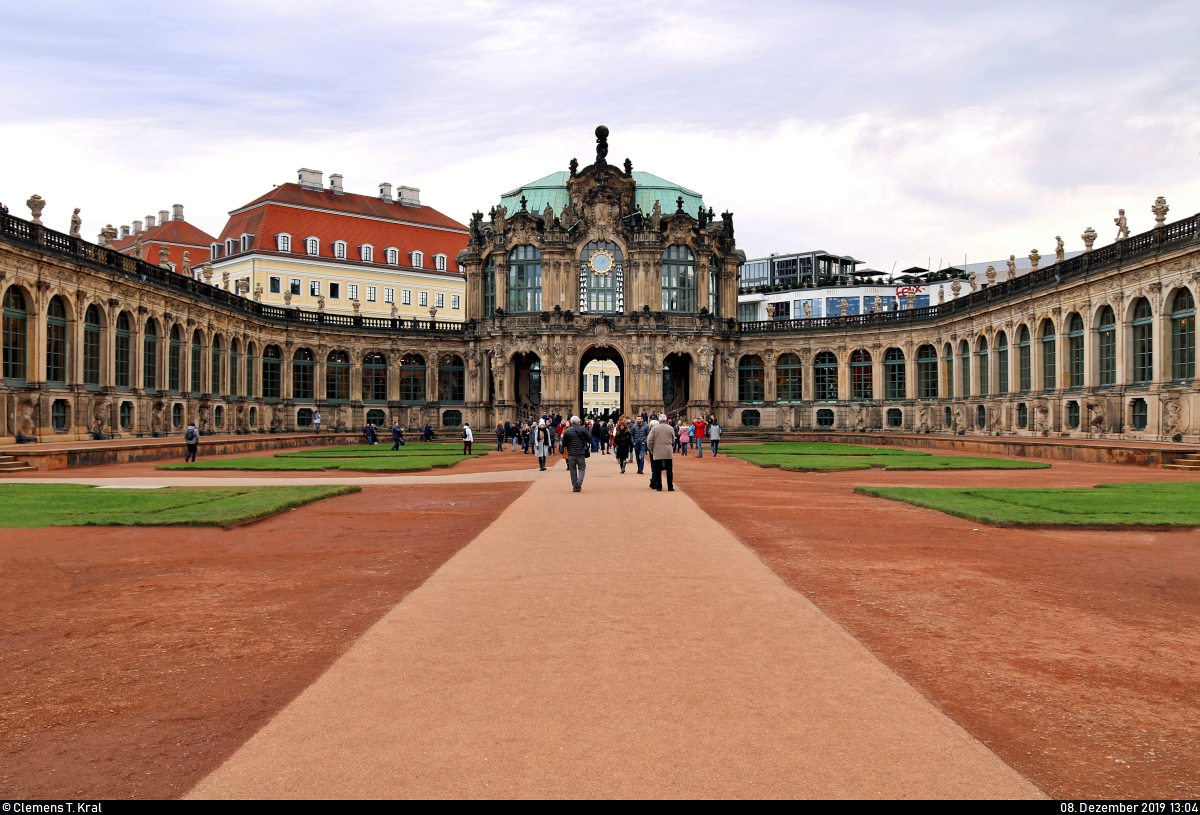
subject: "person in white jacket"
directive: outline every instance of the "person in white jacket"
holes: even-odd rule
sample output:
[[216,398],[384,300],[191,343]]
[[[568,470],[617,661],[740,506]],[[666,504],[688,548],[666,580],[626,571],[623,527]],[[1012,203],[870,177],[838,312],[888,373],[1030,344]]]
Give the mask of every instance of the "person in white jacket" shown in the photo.
[[473,434],[469,425],[469,423],[464,423],[463,430],[463,455],[470,455],[472,452]]

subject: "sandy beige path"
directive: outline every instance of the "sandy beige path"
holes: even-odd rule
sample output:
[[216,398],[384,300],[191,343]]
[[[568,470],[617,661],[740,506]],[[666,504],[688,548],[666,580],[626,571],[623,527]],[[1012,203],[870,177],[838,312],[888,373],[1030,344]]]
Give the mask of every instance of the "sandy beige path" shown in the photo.
[[191,792],[190,797],[575,796],[1011,797],[1039,795],[1039,791],[936,709],[776,576],[683,493],[651,493],[636,474],[621,475],[609,460],[593,456],[584,493],[573,495],[563,471],[545,473],[484,532],[364,635],[341,660]]
[[[522,482],[535,480],[540,472],[536,466],[526,469],[446,475],[344,475],[337,471],[317,471],[313,476],[241,476],[230,474],[237,471],[209,471],[211,475],[144,475],[124,477],[78,477],[0,478],[0,484],[69,484],[131,488],[153,486],[182,487],[240,487],[334,485],[386,486]],[[565,474],[565,465],[551,461],[547,463],[548,468],[556,467]]]

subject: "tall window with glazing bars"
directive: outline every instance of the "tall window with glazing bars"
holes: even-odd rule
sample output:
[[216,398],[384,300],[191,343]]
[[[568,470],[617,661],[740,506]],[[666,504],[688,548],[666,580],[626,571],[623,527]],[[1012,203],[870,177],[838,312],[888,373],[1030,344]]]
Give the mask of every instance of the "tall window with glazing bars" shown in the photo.
[[836,356],[832,352],[826,351],[818,354],[814,360],[814,397],[815,401],[829,402],[838,401],[838,364]]
[[1141,298],[1135,306],[1132,324],[1132,381],[1136,384],[1147,384],[1153,379],[1153,354],[1152,350],[1153,330],[1153,318],[1151,306],[1146,298]]
[[738,398],[740,402],[762,402],[765,398],[765,387],[764,366],[762,358],[756,355],[744,355],[738,362]]
[[509,260],[507,297],[507,310],[514,313],[527,312],[540,312],[542,308],[542,268],[540,252],[532,245],[516,246],[510,253]]
[[1077,313],[1070,316],[1068,324],[1068,387],[1072,389],[1082,388],[1084,384],[1085,360],[1084,337],[1084,325],[1082,317]]
[[781,355],[777,362],[776,401],[781,402],[800,402],[802,398],[802,364],[798,355],[789,352]]
[[1099,320],[1098,333],[1098,360],[1099,386],[1115,386],[1116,378],[1116,327],[1115,314],[1112,308],[1106,305],[1101,312]]
[[662,307],[663,311],[690,313],[696,311],[696,279],[694,255],[688,247],[680,245],[668,246],[662,257]]
[[494,315],[496,307],[496,270],[495,255],[490,255],[485,263],[482,273],[481,285],[482,289],[482,317],[488,318]]
[[939,390],[938,385],[938,361],[935,348],[931,345],[923,345],[918,349],[916,358],[917,374],[917,398],[924,400],[937,399]]
[[1173,299],[1171,319],[1172,380],[1179,382],[1191,381],[1195,375],[1196,338],[1195,333],[1195,313],[1194,300],[1189,289],[1181,289]]
[[873,361],[869,352],[863,348],[852,353],[850,361],[851,399],[856,400],[871,400],[873,396]]
[[892,347],[885,352],[884,364],[885,384],[885,399],[898,401],[906,399],[906,373],[904,352],[899,348]]
[[66,377],[67,343],[67,329],[66,310],[60,297],[54,296],[50,302],[47,317],[47,346],[46,377],[48,382],[54,384],[65,384]]

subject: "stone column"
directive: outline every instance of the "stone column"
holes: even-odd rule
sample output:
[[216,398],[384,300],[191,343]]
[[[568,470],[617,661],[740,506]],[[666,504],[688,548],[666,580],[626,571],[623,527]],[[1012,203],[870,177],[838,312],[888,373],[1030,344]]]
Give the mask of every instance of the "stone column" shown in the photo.
[[886,393],[885,371],[883,363],[886,349],[877,347],[871,349],[872,359],[872,399],[876,401],[883,401],[885,397]]
[[495,270],[496,280],[496,307],[503,310],[506,314],[508,312],[507,289],[508,265],[506,255],[501,254],[497,259]]
[[695,312],[698,314],[701,308],[707,308],[709,297],[709,256],[706,252],[702,254],[697,254],[695,262],[696,286],[696,305]]

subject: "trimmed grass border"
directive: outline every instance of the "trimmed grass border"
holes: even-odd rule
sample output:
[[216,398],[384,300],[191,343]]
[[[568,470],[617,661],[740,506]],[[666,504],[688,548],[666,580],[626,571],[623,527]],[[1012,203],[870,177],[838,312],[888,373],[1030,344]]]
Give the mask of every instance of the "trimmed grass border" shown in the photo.
[[1186,528],[1200,527],[1200,481],[1187,482],[1142,482],[1103,484],[1090,488],[1056,488],[1034,489],[1008,488],[931,488],[859,486],[855,491],[861,494],[903,502],[984,523],[1001,526],[1122,528],[1129,527]]
[[984,457],[936,456],[921,454],[911,456],[897,455],[803,455],[743,453],[739,451],[730,451],[730,456],[742,459],[761,467],[801,472],[826,472],[864,470],[872,468],[881,468],[889,470],[973,470],[996,469],[1044,469],[1050,467],[1049,463]]
[[332,470],[378,472],[415,472],[450,466],[468,458],[461,455],[448,455],[443,457],[419,455],[415,456],[393,456],[387,457],[367,456],[355,458],[309,457],[276,456],[272,457],[247,457],[191,462],[180,462],[158,465],[157,470],[210,471],[214,470],[241,471],[315,471]]
[[317,500],[360,491],[357,486],[307,486],[212,488],[172,487],[151,490],[106,488],[68,484],[23,484],[0,484],[0,528],[38,528],[48,526],[165,526],[186,525],[230,527],[261,519]]

